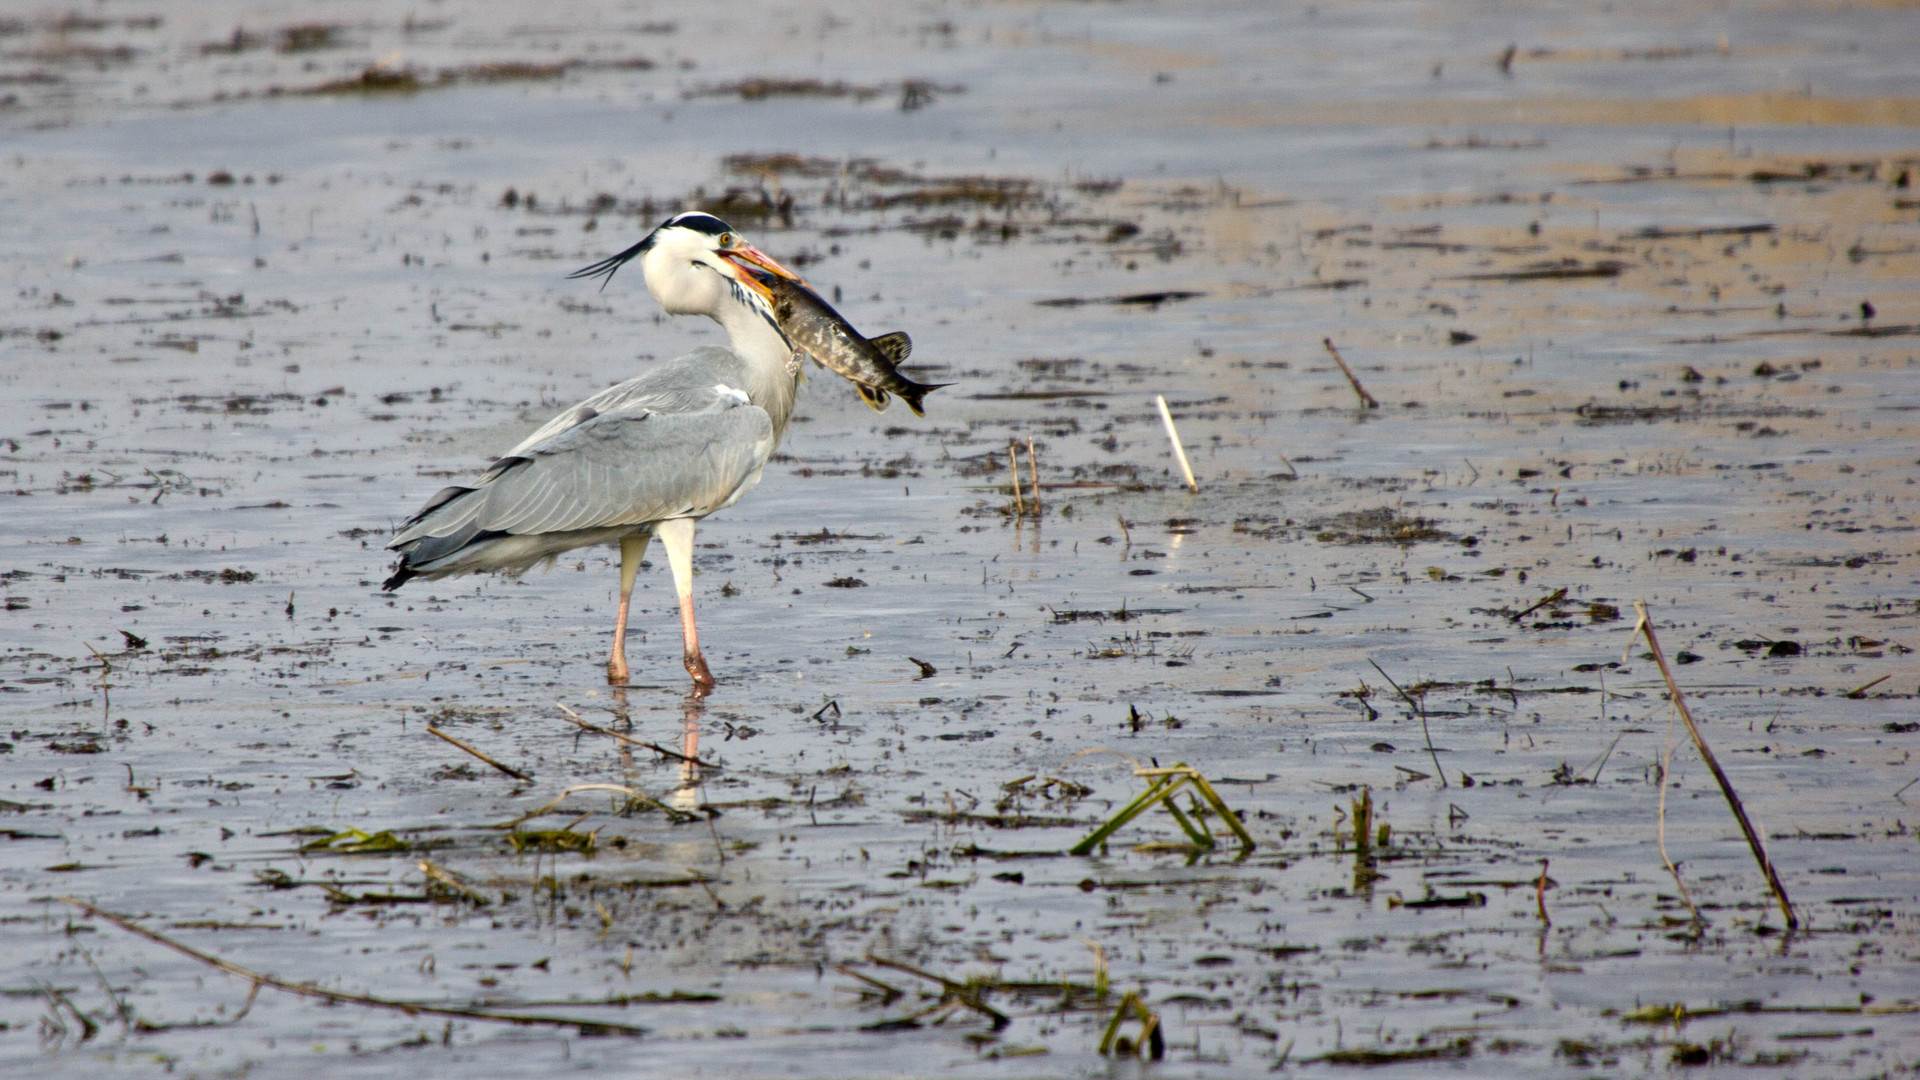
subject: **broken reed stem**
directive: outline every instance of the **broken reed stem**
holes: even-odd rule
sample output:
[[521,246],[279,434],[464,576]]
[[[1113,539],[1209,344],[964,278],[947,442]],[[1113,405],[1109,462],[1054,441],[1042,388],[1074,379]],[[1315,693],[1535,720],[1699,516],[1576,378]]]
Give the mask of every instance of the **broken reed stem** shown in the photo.
[[1323,338],[1323,344],[1351,385],[1363,407],[1371,409],[1379,407],[1379,402],[1365,389],[1344,360],[1330,338]]
[[1635,605],[1639,620],[1635,631],[1644,635],[1669,691],[1674,708],[1685,723],[1700,755],[1717,782],[1738,824],[1778,903],[1788,929],[1798,928],[1798,921],[1782,883],[1736,792],[1708,746],[1689,710],[1659,644],[1645,602],[1636,600]]
[[621,1023],[527,1015],[400,1001],[327,989],[308,983],[292,982],[249,969],[203,952],[143,927],[126,918],[70,896],[61,895],[53,898],[131,933],[202,963],[250,982],[255,991],[262,986],[301,996],[333,1002],[399,1011],[411,1015],[430,1015],[501,1022],[525,1026],[575,1027],[584,1033],[609,1033],[639,1036],[647,1033],[647,1028]]
[[1211,833],[1193,822],[1190,816],[1178,808],[1173,799],[1183,785],[1191,783],[1215,813],[1220,816],[1239,842],[1243,853],[1252,850],[1257,844],[1234,813],[1199,771],[1181,762],[1170,767],[1134,768],[1135,776],[1150,780],[1149,787],[1095,831],[1072,848],[1069,853],[1076,856],[1088,854],[1126,824],[1158,803],[1168,810],[1182,830],[1198,848],[1213,848],[1215,843]]
[[1197,493],[1198,485],[1183,447],[1174,421],[1164,396],[1156,394],[1156,404],[1165,429],[1171,443],[1175,457],[1185,481],[1191,492]]
[[856,979],[880,990],[883,994],[885,1002],[890,1002],[903,996],[904,992],[880,980],[854,969],[848,964],[843,962],[835,966],[835,970],[843,974]]
[[1682,899],[1689,909],[1696,927],[1705,926],[1705,921],[1694,903],[1677,867],[1668,854],[1665,843],[1665,818],[1667,785],[1673,746],[1673,734],[1677,719],[1677,711],[1670,713],[1669,728],[1661,762],[1656,834],[1658,848],[1664,864],[1674,879]]
[[946,996],[988,1018],[996,1031],[1011,1025],[1010,1017],[981,1000],[981,987],[957,982],[907,964],[870,954],[866,957],[869,962],[906,973],[941,985]]
[[490,906],[491,899],[462,882],[450,872],[428,860],[423,859],[418,862],[419,869],[430,881],[464,897],[478,906]]
[[435,726],[429,725],[426,731],[471,755],[507,775],[522,781],[533,781],[531,776],[502,763],[469,744],[444,732]]
[[1423,704],[1414,700],[1375,662],[1369,657],[1369,662],[1408,704],[1416,710],[1422,725],[1423,737],[1439,778],[1444,789],[1450,786],[1432,743]]
[[1538,918],[1544,927],[1551,925],[1544,898],[1548,880],[1548,871],[1549,861],[1546,857],[1541,859],[1541,871],[1536,883],[1536,902]]
[[1030,489],[1032,494],[1033,513],[1037,520],[1041,515],[1040,487],[1037,475],[1037,464],[1033,439],[1030,435],[1026,441],[1029,464]]
[[1011,439],[1009,445],[1009,469],[1016,506],[1016,515],[1023,519],[1026,515],[1025,501],[1023,497],[1017,463],[1017,444]]
[[1567,589],[1563,587],[1558,589],[1526,608],[1509,616],[1510,621],[1517,622],[1536,611],[1565,599],[1567,594]]
[[710,769],[720,770],[721,766],[668,749],[654,743],[633,738],[622,733],[587,722],[565,704],[556,701],[556,706],[565,714],[568,721],[585,730],[610,737],[626,744],[643,748],[672,759]]
[[1121,1027],[1130,1014],[1143,1025],[1138,1039],[1122,1052],[1135,1057],[1149,1057],[1153,1060],[1161,1060],[1164,1054],[1164,1039],[1160,1031],[1159,1017],[1141,1001],[1137,992],[1129,991],[1122,999],[1108,1023],[1097,1051],[1103,1057],[1119,1049]]
[[1862,698],[1866,691],[1891,678],[1891,674],[1885,674],[1843,695],[1844,697],[1857,700]]

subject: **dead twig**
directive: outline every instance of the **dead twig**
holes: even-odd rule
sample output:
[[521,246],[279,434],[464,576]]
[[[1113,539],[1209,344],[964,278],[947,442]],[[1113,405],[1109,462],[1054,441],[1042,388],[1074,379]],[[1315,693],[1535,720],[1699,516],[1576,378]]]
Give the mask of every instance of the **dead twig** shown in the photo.
[[1010,1018],[998,1010],[986,1004],[980,997],[981,987],[951,980],[904,963],[869,954],[866,959],[872,963],[906,973],[942,985],[945,997],[978,1012],[990,1020],[995,1031],[1010,1026]]
[[1030,489],[1032,494],[1033,515],[1037,520],[1042,514],[1039,482],[1037,475],[1037,464],[1033,439],[1030,435],[1026,441],[1029,464]]
[[1639,617],[1634,633],[1643,634],[1668,688],[1673,706],[1685,723],[1699,753],[1717,782],[1777,901],[1788,929],[1798,928],[1798,921],[1785,890],[1757,832],[1729,780],[1712,753],[1690,712],[1658,642],[1645,602],[1636,600],[1635,607]]
[[473,756],[503,773],[518,780],[530,782],[533,778],[529,775],[502,763],[469,744],[444,732],[434,725],[428,725],[426,731]]
[[1567,589],[1562,587],[1526,608],[1509,616],[1510,621],[1517,622],[1536,611],[1565,599],[1567,594]]
[[845,963],[841,963],[834,966],[836,971],[865,983],[881,991],[884,996],[883,1003],[889,1003],[903,996],[904,992],[883,981],[858,971]]
[[[1103,1056],[1116,1052],[1126,1056],[1147,1057],[1153,1060],[1161,1060],[1164,1055],[1164,1039],[1160,1029],[1159,1017],[1143,1003],[1137,992],[1131,991],[1124,995],[1108,1024],[1097,1051]],[[1142,1029],[1137,1040],[1129,1040],[1120,1035],[1121,1026],[1130,1015],[1141,1023]]]
[[1846,693],[1844,697],[1857,700],[1863,698],[1866,691],[1891,678],[1891,674],[1885,674]]
[[1670,722],[1660,767],[1660,788],[1658,798],[1656,833],[1657,846],[1664,864],[1674,879],[1682,900],[1687,905],[1696,928],[1704,926],[1705,921],[1691,897],[1677,866],[1668,854],[1665,843],[1665,821],[1666,797],[1673,746],[1673,737],[1677,716],[1676,712],[1670,715]]
[[1156,395],[1156,404],[1165,429],[1172,445],[1173,451],[1184,479],[1191,492],[1197,493],[1198,485],[1183,447],[1174,421],[1164,396]]
[[1196,824],[1188,814],[1180,810],[1172,797],[1184,786],[1191,784],[1216,814],[1220,817],[1240,843],[1242,858],[1257,845],[1238,818],[1199,771],[1180,762],[1170,767],[1156,768],[1133,767],[1135,776],[1150,781],[1147,789],[1110,818],[1107,822],[1070,849],[1070,855],[1084,855],[1090,853],[1131,820],[1157,805],[1164,806],[1195,848],[1208,849],[1216,846],[1212,834],[1202,823]]
[[585,1034],[645,1035],[649,1029],[635,1025],[612,1022],[529,1015],[395,1000],[328,989],[308,983],[293,982],[252,970],[200,951],[77,898],[62,895],[54,898],[128,932],[251,983],[256,988],[263,986],[300,996],[339,1003],[398,1011],[410,1015],[430,1015],[508,1023],[523,1026],[573,1027]]
[[1423,702],[1417,702],[1404,690],[1375,662],[1369,657],[1369,662],[1410,706],[1414,708],[1422,724],[1423,736],[1443,789],[1450,786],[1443,769],[1437,759],[1437,752],[1433,746]]
[[587,722],[565,704],[556,701],[556,705],[570,722],[585,730],[613,738],[626,744],[643,748],[668,758],[710,769],[721,770],[721,766],[671,750],[654,743],[633,738],[622,733]]
[[1021,488],[1021,484],[1017,466],[1017,444],[1011,439],[1009,445],[1009,469],[1015,503],[1015,513],[1017,518],[1024,518],[1027,512]]
[[1379,402],[1365,389],[1342,357],[1330,338],[1323,338],[1323,344],[1351,385],[1363,407],[1371,409],[1379,407]]
[[1536,882],[1536,902],[1538,918],[1544,927],[1552,925],[1546,908],[1544,899],[1549,880],[1548,875],[1549,859],[1541,858],[1541,870]]
[[431,883],[436,883],[443,888],[466,899],[477,906],[490,906],[491,899],[465,883],[451,872],[424,858],[417,863],[418,867]]

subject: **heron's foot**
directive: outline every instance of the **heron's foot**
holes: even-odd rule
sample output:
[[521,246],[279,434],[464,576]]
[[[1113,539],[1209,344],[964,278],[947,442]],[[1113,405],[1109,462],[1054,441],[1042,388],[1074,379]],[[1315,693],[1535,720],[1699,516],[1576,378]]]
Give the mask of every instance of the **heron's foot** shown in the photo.
[[607,666],[607,680],[609,685],[625,687],[629,681],[629,669],[623,657],[616,655],[609,659]]
[[685,668],[696,684],[697,690],[704,696],[704,691],[710,691],[717,683],[709,669],[703,655],[698,651],[684,653],[683,660]]

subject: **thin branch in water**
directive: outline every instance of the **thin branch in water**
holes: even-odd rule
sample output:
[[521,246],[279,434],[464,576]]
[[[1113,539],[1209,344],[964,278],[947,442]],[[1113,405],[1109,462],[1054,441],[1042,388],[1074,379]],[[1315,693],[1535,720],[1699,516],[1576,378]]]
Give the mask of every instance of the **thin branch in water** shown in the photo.
[[1893,677],[1890,673],[1881,676],[1846,693],[1844,697],[1857,700],[1863,698],[1866,691]]
[[257,988],[264,986],[292,994],[321,1000],[397,1011],[410,1015],[429,1015],[507,1023],[524,1026],[572,1027],[584,1034],[620,1034],[636,1036],[647,1034],[648,1029],[635,1025],[611,1022],[530,1015],[402,1001],[332,990],[308,983],[293,982],[249,969],[198,950],[141,926],[131,920],[70,896],[54,898],[131,933],[209,966],[250,982]]
[[1363,407],[1371,409],[1379,408],[1379,402],[1365,389],[1342,357],[1330,338],[1323,338],[1323,345],[1333,358],[1359,398]]
[[502,763],[476,748],[430,724],[426,727],[427,732],[466,752],[503,773],[518,780],[530,782],[533,778],[529,775]]
[[1781,910],[1788,929],[1798,928],[1798,920],[1776,871],[1736,792],[1705,741],[1687,706],[1659,644],[1644,601],[1635,601],[1635,607],[1639,617],[1635,633],[1644,635],[1669,691],[1673,705],[1686,725],[1700,755],[1718,784]]
[[1549,881],[1548,875],[1549,859],[1541,858],[1541,870],[1536,882],[1536,904],[1538,917],[1543,927],[1551,925],[1544,898]]
[[1432,743],[1423,702],[1417,702],[1403,689],[1375,662],[1369,657],[1369,662],[1410,706],[1414,708],[1421,722],[1425,743],[1443,789],[1450,786],[1443,769],[1437,758],[1437,753]]
[[1660,785],[1658,804],[1656,832],[1657,846],[1664,864],[1674,879],[1682,900],[1687,906],[1696,927],[1705,926],[1705,921],[1693,901],[1677,866],[1668,854],[1665,842],[1666,797],[1673,746],[1673,735],[1677,720],[1677,710],[1670,714],[1670,722],[1660,767]]
[[1015,499],[1015,512],[1016,518],[1024,518],[1026,514],[1025,501],[1023,497],[1017,463],[1017,447],[1014,441],[1009,440],[1009,468],[1013,494]]
[[1597,785],[1601,772],[1624,733],[1615,734],[1615,736],[1602,756],[1589,783]]
[[1033,439],[1030,435],[1026,441],[1029,465],[1030,488],[1032,495],[1033,515],[1037,520],[1042,514],[1041,506],[1040,487],[1037,475],[1037,464]]
[[436,883],[447,890],[463,897],[477,906],[490,906],[491,899],[468,885],[451,872],[429,860],[422,859],[418,863],[418,867],[431,883]]
[[883,1003],[889,1003],[903,996],[904,992],[883,981],[854,969],[848,964],[844,962],[836,965],[835,970],[843,974],[856,979],[881,991],[884,996]]
[[1156,404],[1175,456],[1186,484],[1192,492],[1198,493],[1198,485],[1183,447],[1174,421],[1164,396],[1156,395]]
[[981,987],[957,982],[906,964],[869,954],[868,961],[884,967],[892,968],[941,985],[946,997],[987,1017],[996,1031],[1009,1026],[1011,1021],[1004,1013],[985,1003],[980,997]]
[[1517,622],[1536,611],[1566,598],[1567,589],[1562,587],[1521,611],[1508,616],[1511,622]]
[[122,997],[116,993],[111,984],[92,957],[90,952],[84,949],[79,951],[87,965],[96,977],[114,1008],[116,1017],[120,1023],[123,1037],[128,1033],[132,1025],[132,1010]]
[[587,722],[563,703],[555,702],[556,706],[564,713],[570,722],[585,730],[610,737],[629,745],[641,747],[668,758],[710,769],[721,770],[721,766],[671,750],[654,743],[633,738],[622,733]]

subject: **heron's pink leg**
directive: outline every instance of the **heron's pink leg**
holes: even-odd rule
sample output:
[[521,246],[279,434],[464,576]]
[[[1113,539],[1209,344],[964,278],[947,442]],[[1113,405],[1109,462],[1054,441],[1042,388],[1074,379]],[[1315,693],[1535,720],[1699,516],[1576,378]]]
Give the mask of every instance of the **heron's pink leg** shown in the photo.
[[655,530],[666,549],[678,596],[682,620],[684,643],[683,664],[697,686],[704,689],[716,684],[699,647],[692,597],[692,552],[695,523],[692,519],[674,519],[657,524]]
[[625,642],[631,594],[639,568],[651,535],[643,533],[637,536],[621,538],[621,572],[620,595],[612,652],[607,665],[608,683],[616,685],[626,685],[629,673],[625,652]]

